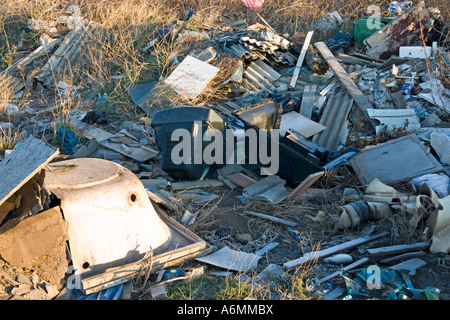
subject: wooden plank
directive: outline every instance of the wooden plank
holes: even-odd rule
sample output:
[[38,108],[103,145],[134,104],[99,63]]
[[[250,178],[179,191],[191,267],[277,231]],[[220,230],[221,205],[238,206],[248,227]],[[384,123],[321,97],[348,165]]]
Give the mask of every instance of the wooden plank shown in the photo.
[[406,253],[396,256],[384,259],[385,260],[378,261],[381,263],[386,264],[394,261],[401,260],[408,258],[423,256],[427,254],[423,251],[419,251],[417,252],[412,252]]
[[377,67],[381,64],[380,63],[376,63],[372,61],[365,60],[365,59],[341,53],[338,53],[337,55],[337,59],[342,62],[347,63],[353,64],[357,64],[369,67]]
[[419,258],[413,258],[406,261],[400,263],[391,267],[394,270],[405,270],[409,271],[409,275],[414,275],[417,269],[421,268],[427,264],[427,262]]
[[296,84],[304,59],[308,50],[308,48],[314,32],[313,31],[309,31],[306,36],[305,41],[303,45],[295,68],[291,79],[290,86],[292,88],[294,88]]
[[380,238],[386,236],[390,234],[389,232],[382,232],[372,236],[367,236],[355,239],[330,248],[319,251],[309,253],[297,259],[284,263],[284,268],[288,270],[294,267],[299,266],[305,263],[319,260],[320,259],[332,255],[336,253],[345,251],[366,243]]
[[6,158],[0,162],[0,176],[2,180],[0,190],[0,206],[11,196],[50,162],[54,158],[59,154],[59,150],[31,136],[20,145]]
[[376,257],[385,255],[398,254],[411,251],[418,250],[422,250],[426,249],[430,246],[430,242],[420,242],[418,243],[406,245],[397,245],[378,248],[370,249],[368,249],[368,254],[372,257]]
[[249,211],[245,211],[246,214],[250,214],[250,215],[258,217],[283,224],[293,227],[295,227],[297,224],[294,222],[289,221],[284,219],[279,218],[264,214],[260,213],[253,212]]
[[377,68],[378,70],[382,71],[386,70],[394,65],[398,66],[408,61],[409,61],[409,59],[403,58],[393,57],[391,57],[387,60]]
[[346,292],[346,290],[345,288],[337,287],[325,295],[321,300],[334,300],[339,297],[339,296],[345,292]]
[[345,70],[325,44],[324,42],[316,42],[314,45],[333,70],[342,83],[349,93],[358,107],[371,125],[372,121],[368,116],[366,110],[373,107],[368,100],[353,81],[350,76]]
[[242,188],[245,188],[251,185],[257,181],[253,179],[242,173],[238,172],[227,176],[226,178],[230,181],[239,186]]
[[193,188],[209,188],[225,186],[223,182],[216,179],[207,179],[205,180],[187,181],[175,182],[170,184],[172,190],[176,191],[177,190],[181,190]]
[[310,119],[311,119],[316,90],[317,86],[316,85],[312,85],[310,86],[305,86],[304,89],[301,104],[299,113],[304,116]]
[[321,177],[325,173],[322,171],[319,172],[311,174],[296,187],[290,194],[287,199],[291,199],[296,197],[303,193]]

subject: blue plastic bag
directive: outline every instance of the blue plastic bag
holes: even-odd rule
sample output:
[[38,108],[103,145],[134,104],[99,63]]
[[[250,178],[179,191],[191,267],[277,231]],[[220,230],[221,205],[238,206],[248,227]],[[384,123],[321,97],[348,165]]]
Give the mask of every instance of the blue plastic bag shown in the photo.
[[60,147],[64,154],[70,155],[73,154],[74,149],[79,142],[79,139],[65,127],[61,126],[58,132],[58,136],[60,137]]
[[119,300],[122,294],[123,290],[123,284],[121,284],[116,286],[108,288],[88,296],[82,295],[80,290],[76,289],[73,289],[73,293],[75,294],[76,300]]

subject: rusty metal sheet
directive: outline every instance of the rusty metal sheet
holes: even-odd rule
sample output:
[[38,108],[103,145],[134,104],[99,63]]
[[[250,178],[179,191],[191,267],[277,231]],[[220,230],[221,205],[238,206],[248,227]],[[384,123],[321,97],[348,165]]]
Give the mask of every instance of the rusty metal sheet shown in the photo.
[[427,28],[431,27],[432,23],[424,2],[422,1],[412,8],[394,20],[389,23],[383,28],[373,34],[363,41],[367,49],[367,54],[372,57],[386,60],[390,58],[391,56],[399,54],[399,48],[402,46],[407,46],[422,45],[422,32],[425,37],[427,33]]

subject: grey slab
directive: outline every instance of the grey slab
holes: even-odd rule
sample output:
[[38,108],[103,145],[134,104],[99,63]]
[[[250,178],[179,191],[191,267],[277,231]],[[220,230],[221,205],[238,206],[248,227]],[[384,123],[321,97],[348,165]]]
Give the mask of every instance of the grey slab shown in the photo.
[[1,179],[0,196],[0,206],[12,195],[49,163],[51,160],[59,154],[59,150],[31,136],[13,150],[10,155],[0,162],[0,175]]
[[152,81],[148,82],[138,83],[133,85],[128,88],[128,93],[131,99],[136,105],[140,105],[141,103],[145,102],[147,98],[150,93],[158,83],[158,81]]
[[259,260],[262,257],[255,254],[238,251],[233,250],[228,247],[225,247],[209,255],[202,257],[196,259],[196,260],[216,266],[229,270],[244,272],[251,270],[256,268]]
[[416,134],[411,134],[376,146],[372,148],[361,151],[348,160],[351,165],[357,174],[360,181],[363,185],[367,185],[371,181],[376,178],[382,182],[387,184],[413,178],[424,174],[436,172],[443,170],[442,166],[439,162],[426,148],[421,142]]

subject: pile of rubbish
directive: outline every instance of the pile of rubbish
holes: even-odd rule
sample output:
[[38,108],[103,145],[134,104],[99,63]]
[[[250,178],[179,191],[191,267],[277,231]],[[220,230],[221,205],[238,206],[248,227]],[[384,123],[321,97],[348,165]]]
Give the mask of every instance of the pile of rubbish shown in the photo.
[[[329,301],[345,294],[344,299],[368,298],[372,289],[386,289],[381,298],[398,300],[412,298],[439,299],[439,288],[414,288],[409,278],[428,263],[424,257],[431,254],[444,269],[450,248],[450,50],[442,35],[446,29],[436,9],[409,3],[391,3],[390,14],[368,27],[368,17],[355,22],[353,33],[338,30],[343,21],[337,12],[330,13],[305,35],[280,35],[267,23],[247,25],[245,20],[230,23],[213,33],[186,28],[189,20],[163,27],[143,50],[150,55],[163,41],[197,41],[198,47],[173,58],[174,70],[165,78],[138,83],[126,88],[129,98],[143,114],[140,120],[115,126],[116,134],[100,128],[112,120],[110,115],[94,107],[109,99],[93,87],[82,92],[62,81],[66,69],[87,63],[83,57],[83,46],[97,45],[88,39],[102,30],[101,26],[84,19],[75,5],[68,7],[68,14],[55,21],[31,21],[28,28],[46,30],[39,47],[1,73],[17,97],[24,91],[57,88],[63,97],[79,98],[83,105],[95,105],[90,111],[71,110],[66,126],[59,127],[59,149],[32,137],[44,134],[49,128],[41,121],[33,124],[32,134],[23,131],[23,141],[7,152],[0,164],[0,174],[6,178],[0,191],[0,253],[3,269],[8,265],[32,272],[11,274],[1,270],[0,294],[20,299],[116,299],[124,296],[124,286],[149,266],[162,282],[154,287],[154,297],[163,294],[165,282],[173,278],[190,279],[204,272],[204,267],[184,272],[169,268],[189,259],[240,273],[255,270],[264,254],[277,248],[277,234],[268,232],[259,239],[241,241],[246,246],[237,247],[228,240],[233,230],[223,228],[203,239],[188,229],[196,218],[191,206],[204,206],[220,196],[204,189],[218,188],[238,192],[237,198],[244,204],[264,202],[276,205],[298,200],[312,186],[328,176],[355,176],[360,188],[346,187],[343,194],[345,204],[338,208],[335,229],[348,234],[343,239],[279,264],[270,264],[268,273],[283,276],[306,264],[317,263],[317,272],[325,274],[309,283],[309,290]],[[414,243],[388,245],[392,230],[377,230],[376,222],[405,212],[410,229],[423,229],[422,237]],[[283,225],[303,245],[305,240],[295,228],[296,222],[262,213],[246,211],[247,215]],[[28,108],[22,111],[10,103],[5,110],[9,115],[35,115],[41,112]],[[56,24],[66,24],[69,30],[65,35],[57,34]],[[323,41],[313,41],[317,35],[332,32],[332,36]],[[322,222],[328,216],[320,210],[312,220]],[[176,107],[166,101],[175,95],[182,103]],[[171,217],[165,212],[183,212],[183,217]],[[408,191],[393,188],[401,183],[406,184]],[[83,76],[82,72],[73,74],[75,79]]]

